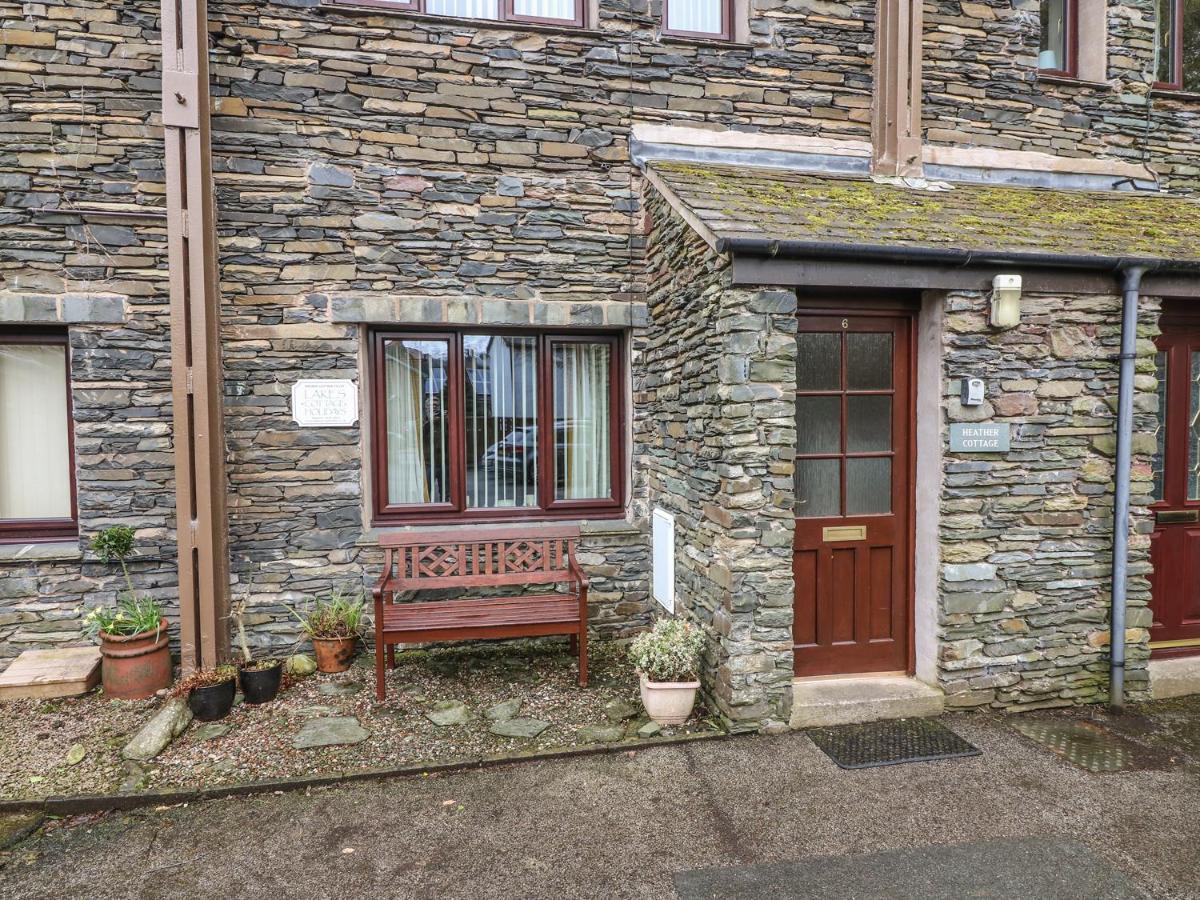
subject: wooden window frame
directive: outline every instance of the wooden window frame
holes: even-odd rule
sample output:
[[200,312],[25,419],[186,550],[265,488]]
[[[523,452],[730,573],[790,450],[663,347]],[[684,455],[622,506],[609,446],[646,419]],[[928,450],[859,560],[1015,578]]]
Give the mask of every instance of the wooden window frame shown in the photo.
[[1064,50],[1067,64],[1066,68],[1048,69],[1038,68],[1038,74],[1073,79],[1078,77],[1079,65],[1079,0],[1065,0],[1064,7],[1066,21],[1064,23],[1065,46]]
[[721,4],[721,17],[722,29],[720,33],[700,32],[681,30],[673,30],[668,27],[669,17],[668,13],[671,0],[663,0],[661,27],[661,34],[665,36],[717,41],[732,41],[734,33],[733,21],[735,0],[718,0]]
[[0,519],[0,543],[31,543],[61,541],[78,537],[78,502],[76,478],[76,461],[74,439],[71,369],[71,351],[68,333],[65,329],[35,329],[0,327],[0,344],[50,345],[62,347],[66,372],[66,399],[68,468],[71,513],[70,518]]
[[[1183,92],[1184,88],[1183,57],[1183,40],[1184,6],[1180,0],[1170,0],[1172,16],[1174,21],[1171,31],[1171,40],[1169,46],[1164,45],[1158,49],[1170,53],[1172,81],[1155,81],[1153,87],[1157,90]],[[1160,36],[1156,35],[1156,42]]]
[[[569,333],[536,329],[463,328],[457,329],[382,328],[371,331],[369,339],[369,379],[371,394],[370,470],[372,481],[372,525],[384,526],[438,522],[483,522],[597,518],[618,518],[624,515],[626,432],[624,390],[625,354],[621,333],[609,331]],[[538,505],[531,507],[472,508],[467,506],[463,340],[466,335],[530,336],[537,339],[537,385],[538,447],[554,447],[553,380],[552,353],[556,345],[575,343],[607,343],[611,348],[609,380],[610,494],[606,499],[562,500],[554,498],[554,453],[537,452]],[[386,377],[385,350],[388,343],[399,340],[448,340],[447,381],[449,394],[447,439],[450,452],[450,502],[428,504],[388,504]]]
[[495,23],[499,22],[535,24],[568,27],[584,27],[586,19],[585,0],[574,0],[574,19],[568,19],[519,15],[512,11],[516,0],[498,0],[498,18],[492,19],[449,15],[427,12],[425,6],[427,0],[327,0],[331,5],[369,7],[389,10],[413,12],[451,21]]

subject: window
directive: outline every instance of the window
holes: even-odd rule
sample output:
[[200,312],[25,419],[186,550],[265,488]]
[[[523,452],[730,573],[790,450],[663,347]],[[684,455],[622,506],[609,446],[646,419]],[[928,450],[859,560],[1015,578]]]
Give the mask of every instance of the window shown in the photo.
[[623,497],[620,342],[615,335],[562,335],[528,332],[377,332],[372,339],[372,379],[374,396],[373,465],[376,521],[381,523],[435,519],[466,520],[621,514]]
[[731,21],[733,0],[663,0],[663,33],[669,35],[721,39],[732,39]]
[[1200,92],[1200,0],[1157,0],[1158,43],[1157,54],[1157,86],[1161,88],[1193,92]]
[[1040,9],[1041,27],[1038,67],[1042,73],[1074,76],[1078,68],[1078,0],[1042,0]]
[[584,24],[583,0],[334,0],[347,5],[369,6],[419,12],[431,15],[461,18],[580,26]]
[[76,536],[68,342],[66,332],[0,331],[0,540],[46,540]]

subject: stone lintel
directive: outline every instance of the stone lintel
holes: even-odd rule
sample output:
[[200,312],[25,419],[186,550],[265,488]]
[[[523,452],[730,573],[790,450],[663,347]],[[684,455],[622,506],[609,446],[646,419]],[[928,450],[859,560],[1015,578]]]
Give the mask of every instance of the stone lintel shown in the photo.
[[8,291],[0,291],[0,323],[93,324],[123,324],[127,319],[127,310],[124,296],[115,294],[97,293],[79,293],[45,294]]
[[646,303],[636,299],[609,299],[603,300],[575,298],[527,300],[449,296],[425,296],[370,294],[343,294],[330,297],[328,301],[331,323],[511,326],[528,326],[574,328],[616,327],[620,328],[641,327],[649,321]]

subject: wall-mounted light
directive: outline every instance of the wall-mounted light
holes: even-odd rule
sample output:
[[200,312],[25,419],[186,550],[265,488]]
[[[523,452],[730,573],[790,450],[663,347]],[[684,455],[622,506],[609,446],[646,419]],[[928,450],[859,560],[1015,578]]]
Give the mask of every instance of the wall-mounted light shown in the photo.
[[989,322],[993,327],[1010,328],[1017,326],[1020,321],[1020,305],[1022,290],[1022,279],[1020,275],[1001,274],[994,277],[990,308]]

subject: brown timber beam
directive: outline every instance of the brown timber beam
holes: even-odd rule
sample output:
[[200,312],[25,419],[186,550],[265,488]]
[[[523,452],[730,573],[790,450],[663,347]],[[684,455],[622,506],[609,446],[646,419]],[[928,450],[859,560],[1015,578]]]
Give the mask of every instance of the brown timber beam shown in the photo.
[[210,142],[207,9],[205,0],[162,0],[162,94],[167,194],[172,385],[182,662],[185,670],[215,666],[227,654],[228,560],[226,518],[220,327],[215,218]]
[[920,177],[923,173],[921,120],[923,11],[921,0],[878,0],[872,119],[872,172],[880,175]]

